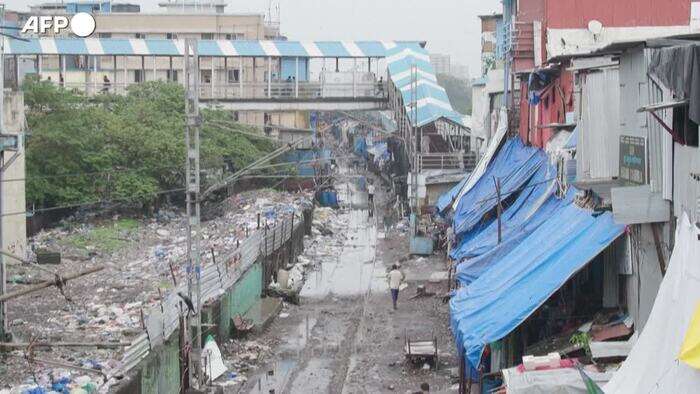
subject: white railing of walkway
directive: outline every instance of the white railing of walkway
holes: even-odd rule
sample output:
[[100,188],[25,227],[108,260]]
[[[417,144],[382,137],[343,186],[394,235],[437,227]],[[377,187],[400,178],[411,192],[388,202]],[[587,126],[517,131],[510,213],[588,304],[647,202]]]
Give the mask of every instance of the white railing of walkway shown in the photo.
[[[328,99],[340,98],[354,99],[387,99],[385,85],[376,82],[348,83],[296,82],[257,82],[214,84],[205,81],[200,84],[200,98],[204,100],[234,100],[257,99],[277,99],[286,100],[303,99],[307,100],[314,99]],[[126,93],[129,87],[141,84],[141,82],[118,83],[110,82],[93,83],[89,82],[62,82],[50,81],[55,85],[79,92],[84,92],[89,96],[106,93],[121,94]]]

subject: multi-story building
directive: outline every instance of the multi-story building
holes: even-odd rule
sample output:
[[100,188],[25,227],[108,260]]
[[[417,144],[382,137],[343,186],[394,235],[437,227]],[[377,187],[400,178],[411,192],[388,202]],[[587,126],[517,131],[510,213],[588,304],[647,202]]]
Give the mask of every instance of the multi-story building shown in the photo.
[[502,48],[503,14],[480,15],[481,25],[481,47],[482,75],[487,74],[489,70],[496,68],[502,68],[501,50]]
[[[77,12],[90,12],[95,16],[96,27],[93,37],[119,39],[160,39],[169,40],[193,38],[201,40],[282,40],[279,30],[279,23],[270,21],[263,13],[224,13],[225,1],[213,0],[209,2],[167,2],[159,4],[164,12],[158,13],[142,13],[137,5],[126,3],[113,3],[101,1],[66,3],[45,3],[30,7],[31,12],[20,15],[20,23],[29,16],[40,14],[71,14]],[[75,56],[46,56],[23,59],[25,73],[37,73],[42,80],[50,80],[63,86],[90,92],[104,89],[107,81],[109,90],[122,91],[130,84],[155,80],[182,82],[183,61],[181,57],[143,57]],[[209,58],[200,59],[200,78],[203,91],[207,91],[207,86],[223,87],[239,83],[241,77],[246,84],[263,83],[269,78],[279,78],[286,65],[294,60],[284,59],[269,66],[261,59],[247,58],[236,64],[227,63],[225,59]],[[234,114],[234,118],[243,123],[261,125],[265,123],[297,128],[309,128],[308,114],[299,112],[273,113],[246,111]]]
[[429,55],[429,59],[433,66],[436,74],[451,74],[451,57],[447,54],[442,54],[434,53]]
[[502,52],[504,37],[502,33],[503,19],[502,14],[479,15],[481,23],[481,69],[478,77],[472,81],[472,112],[471,123],[472,134],[486,142],[481,146],[485,149],[497,127],[500,109],[503,105],[504,76],[503,67]]

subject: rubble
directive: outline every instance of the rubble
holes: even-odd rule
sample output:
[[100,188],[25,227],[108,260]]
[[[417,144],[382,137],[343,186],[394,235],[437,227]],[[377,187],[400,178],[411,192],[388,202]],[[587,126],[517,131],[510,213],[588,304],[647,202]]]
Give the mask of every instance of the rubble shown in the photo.
[[[15,342],[41,341],[92,342],[130,342],[143,331],[143,314],[151,307],[157,305],[163,297],[185,278],[183,263],[186,252],[186,232],[183,212],[165,208],[152,218],[141,221],[117,217],[87,224],[77,224],[67,221],[57,228],[41,231],[31,241],[33,250],[47,250],[60,253],[62,258],[61,264],[44,266],[52,272],[68,273],[99,265],[108,266],[104,271],[68,283],[64,290],[71,303],[55,289],[48,289],[8,302],[8,314]],[[265,189],[235,195],[220,203],[220,214],[202,225],[202,262],[204,266],[231,250],[251,232],[258,228],[258,213],[261,226],[273,224],[295,212],[300,217],[302,210],[309,207],[312,196],[307,193],[290,194]],[[50,358],[80,365],[88,361],[108,375],[118,367],[122,349],[110,350],[89,348],[69,349],[34,349],[35,355],[39,360],[50,351]],[[50,377],[50,369],[35,368],[36,382],[32,377],[32,372],[24,358],[5,358],[0,366],[0,387],[24,387],[24,391],[36,386],[48,392],[53,381]],[[22,283],[50,279],[51,273],[38,271],[31,265],[12,266],[10,273],[14,283],[8,283],[9,291],[21,289]],[[36,256],[28,256],[31,262]]]

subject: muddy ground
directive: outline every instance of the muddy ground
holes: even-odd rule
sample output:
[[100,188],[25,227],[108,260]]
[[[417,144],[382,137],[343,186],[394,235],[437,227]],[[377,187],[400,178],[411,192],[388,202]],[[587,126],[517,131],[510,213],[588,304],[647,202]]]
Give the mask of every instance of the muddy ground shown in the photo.
[[[452,336],[449,329],[448,307],[438,296],[413,298],[418,285],[425,285],[429,291],[442,295],[446,290],[447,282],[429,283],[430,274],[445,270],[444,259],[437,256],[406,259],[408,251],[408,233],[395,228],[384,234],[382,207],[390,197],[388,190],[378,190],[376,216],[368,217],[366,193],[356,186],[351,178],[346,178],[346,185],[338,185],[342,198],[349,202],[347,240],[342,253],[335,262],[319,264],[307,275],[299,306],[290,305],[258,336],[250,339],[271,345],[273,355],[264,360],[265,365],[248,375],[248,383],[242,387],[229,387],[225,392],[260,393],[342,393],[416,392],[423,382],[429,383],[432,392],[454,392],[452,376],[457,365]],[[429,339],[437,336],[439,352],[438,368],[421,361],[414,365],[406,361],[404,350],[405,335]],[[408,287],[400,292],[398,311],[393,311],[385,277],[390,265],[399,260],[407,277]],[[234,356],[226,353],[223,358]]]

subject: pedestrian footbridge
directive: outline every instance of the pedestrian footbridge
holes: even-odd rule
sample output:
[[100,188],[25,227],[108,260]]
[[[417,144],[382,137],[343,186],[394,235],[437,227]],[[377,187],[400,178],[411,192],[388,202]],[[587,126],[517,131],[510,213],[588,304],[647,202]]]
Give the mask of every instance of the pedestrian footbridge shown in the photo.
[[[280,110],[373,110],[387,108],[388,98],[384,74],[387,51],[402,46],[417,46],[417,43],[365,41],[256,41],[231,40],[199,40],[196,45],[200,71],[199,80],[201,102],[207,104],[215,104],[237,110],[275,111]],[[122,93],[131,85],[157,80],[183,82],[185,40],[92,38],[84,39],[40,38],[27,41],[6,39],[5,56],[14,60],[18,83],[29,73],[67,88],[83,91],[90,95],[109,92]]]
[[[430,167],[465,169],[462,155],[475,149],[475,142],[470,143],[469,128],[462,121],[462,116],[453,110],[444,89],[439,86],[424,43],[399,41],[284,41],[198,40],[195,44],[199,68],[198,82],[200,103],[236,111],[323,111],[390,110],[397,127],[396,138],[401,140],[409,157],[417,158],[410,166],[421,170]],[[17,86],[28,75],[71,89],[79,90],[90,96],[105,93],[125,93],[131,85],[158,80],[184,83],[185,41],[176,39],[62,38],[36,38],[25,40],[5,38],[5,57],[10,59]]]

